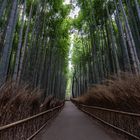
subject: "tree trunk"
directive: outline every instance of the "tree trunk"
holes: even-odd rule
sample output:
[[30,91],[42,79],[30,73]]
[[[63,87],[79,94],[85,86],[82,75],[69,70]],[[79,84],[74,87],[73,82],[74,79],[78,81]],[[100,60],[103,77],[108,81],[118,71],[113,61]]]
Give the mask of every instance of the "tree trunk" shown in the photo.
[[124,35],[124,33],[121,21],[119,15],[119,11],[117,5],[116,0],[114,0],[114,2],[116,9],[116,17],[115,17],[119,32],[120,36],[120,38],[122,41],[121,40],[122,44],[121,46],[122,48],[123,53],[124,67],[125,71],[127,71],[131,72],[131,66],[128,52],[127,47],[126,41]]
[[139,0],[134,0],[135,2],[136,7],[138,15],[139,21],[140,23],[140,7],[138,1]]
[[15,28],[17,21],[18,5],[18,0],[14,0],[13,3],[12,7],[9,21],[6,32],[6,36],[4,46],[3,52],[0,64],[1,68],[0,66],[0,80],[1,78],[0,85],[2,85],[6,80],[8,71],[9,61],[10,63],[10,58],[12,47],[13,37]]
[[122,11],[125,23],[127,36],[129,45],[129,48],[131,53],[133,65],[133,69],[136,74],[138,74],[140,71],[140,63],[138,59],[137,52],[136,54],[136,49],[134,41],[131,30],[129,24],[125,11],[121,0],[119,0],[119,3],[121,10]]
[[24,18],[26,10],[26,0],[25,0],[23,6],[22,16],[21,25],[20,33],[19,38],[18,47],[16,57],[15,68],[14,69],[13,80],[16,81],[19,67],[20,53],[21,53],[22,43],[23,34],[24,24]]
[[5,9],[7,5],[8,0],[7,2],[7,0],[3,0],[2,4],[0,8],[0,21],[2,17]]
[[111,21],[111,18],[109,13],[108,6],[106,6],[107,13],[109,20],[109,24],[110,34],[112,47],[112,51],[114,58],[116,69],[117,74],[120,78],[120,69],[119,65],[118,58],[116,51],[116,41],[114,36],[113,29]]
[[21,56],[19,65],[19,69],[17,77],[17,81],[18,85],[21,77],[21,75],[22,69],[24,57],[27,45],[28,36],[30,25],[32,14],[32,5],[31,5],[29,17],[29,21],[28,24],[25,35],[25,39],[23,44],[21,52]]

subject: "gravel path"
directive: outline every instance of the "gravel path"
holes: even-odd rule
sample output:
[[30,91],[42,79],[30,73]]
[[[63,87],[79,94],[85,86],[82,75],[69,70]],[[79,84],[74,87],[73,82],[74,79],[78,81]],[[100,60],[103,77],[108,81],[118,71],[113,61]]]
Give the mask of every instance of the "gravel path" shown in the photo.
[[77,109],[71,102],[66,102],[65,106],[61,113],[58,116],[51,124],[49,127],[47,127],[42,131],[37,136],[34,140],[118,140],[114,134],[114,136],[110,135],[107,132],[101,125],[96,122],[92,120],[86,115],[82,112]]

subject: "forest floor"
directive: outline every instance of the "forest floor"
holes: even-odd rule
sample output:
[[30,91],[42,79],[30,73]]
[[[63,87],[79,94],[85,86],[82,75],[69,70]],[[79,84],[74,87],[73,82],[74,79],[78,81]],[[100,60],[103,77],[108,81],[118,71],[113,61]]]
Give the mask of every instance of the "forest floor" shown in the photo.
[[121,140],[116,135],[111,133],[98,123],[79,110],[69,101],[67,101],[64,108],[57,118],[48,126],[40,132],[34,140],[74,140]]

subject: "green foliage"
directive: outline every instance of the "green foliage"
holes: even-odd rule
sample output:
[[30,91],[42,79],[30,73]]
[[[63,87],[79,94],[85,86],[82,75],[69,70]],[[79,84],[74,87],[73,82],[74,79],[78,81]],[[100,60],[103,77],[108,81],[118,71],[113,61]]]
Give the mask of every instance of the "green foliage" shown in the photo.
[[81,38],[78,37],[78,35],[75,35],[74,38],[74,45],[73,43],[74,46],[72,54],[72,61],[73,65],[74,65],[80,62],[81,60],[81,59],[83,52],[83,46]]

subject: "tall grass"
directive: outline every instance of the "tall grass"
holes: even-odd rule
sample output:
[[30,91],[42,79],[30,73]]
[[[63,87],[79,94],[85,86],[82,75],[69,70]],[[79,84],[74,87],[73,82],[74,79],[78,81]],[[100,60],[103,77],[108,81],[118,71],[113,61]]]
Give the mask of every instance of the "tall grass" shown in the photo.
[[0,89],[0,126],[1,126],[17,121],[31,116],[56,106],[61,104],[61,101],[60,101],[56,99],[52,96],[46,97],[46,98],[43,102],[42,99],[42,91],[38,89],[32,89],[27,85],[18,86],[18,87],[13,83],[9,81],[10,82],[5,83]]
[[88,89],[87,93],[82,96],[75,99],[78,102],[83,104],[109,108],[114,109],[125,111],[134,112],[140,113],[140,76],[125,74],[120,79],[113,77],[112,77],[108,80],[104,81],[102,85],[97,85]]

